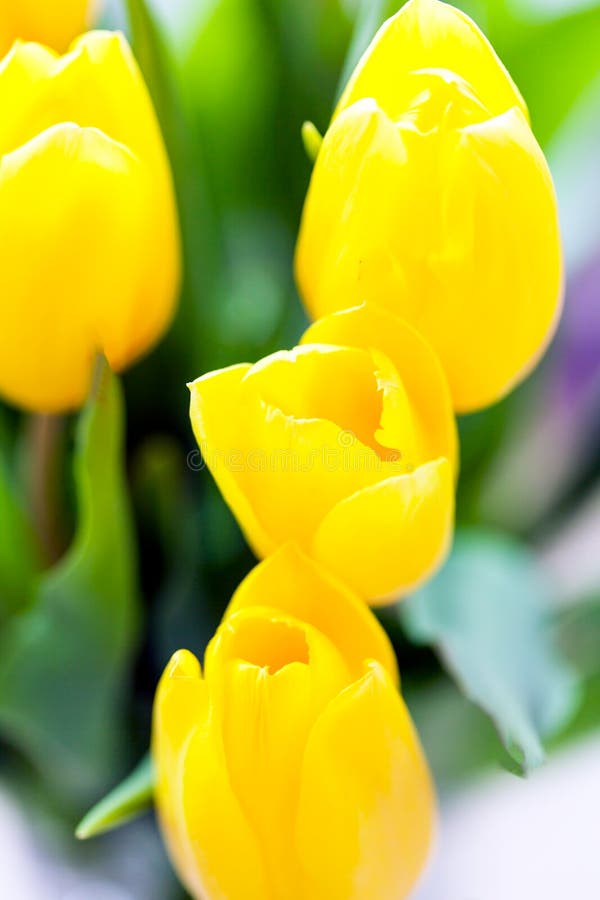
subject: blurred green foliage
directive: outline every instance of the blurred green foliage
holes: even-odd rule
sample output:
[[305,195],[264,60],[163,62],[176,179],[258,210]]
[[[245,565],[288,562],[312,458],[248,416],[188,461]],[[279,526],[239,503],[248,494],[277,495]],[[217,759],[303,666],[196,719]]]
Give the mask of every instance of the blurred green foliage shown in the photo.
[[86,802],[101,785],[108,785],[124,764],[124,735],[122,718],[128,686],[127,676],[135,647],[138,617],[136,556],[128,496],[124,475],[122,399],[118,383],[102,362],[102,370],[79,422],[73,463],[77,490],[78,526],[71,546],[63,559],[34,580],[34,572],[26,579],[20,612],[12,616],[0,633],[0,725],[6,736],[23,750],[66,804]]
[[[169,27],[159,1],[128,0],[119,7],[128,14],[130,36],[157,107],[174,171],[183,235],[185,278],[179,314],[164,343],[123,378],[127,425],[124,444],[121,389],[115,379],[107,381],[82,414],[75,439],[76,519],[73,543],[62,561],[40,575],[40,557],[18,454],[27,417],[0,408],[0,726],[5,748],[19,748],[34,762],[50,791],[61,791],[66,815],[80,814],[147,746],[153,690],[169,655],[184,643],[200,655],[232,592],[253,562],[235,523],[199,460],[187,416],[187,382],[213,367],[254,360],[278,347],[294,345],[305,320],[293,284],[293,248],[311,168],[299,135],[305,119],[325,131],[347,60],[354,61],[379,20],[399,6],[387,0],[202,0],[169,4]],[[463,687],[495,719],[507,745],[530,763],[541,759],[541,741],[572,701],[570,677],[550,647],[546,630],[554,608],[538,584],[545,523],[526,524],[527,495],[506,482],[501,485],[520,522],[519,547],[501,541],[494,552],[476,540],[466,546],[407,612],[408,630],[417,642],[436,643]],[[475,0],[459,4],[482,25],[528,101],[535,131],[549,154],[599,78],[600,4],[545,6],[535,0]],[[385,622],[401,651],[403,682],[436,774],[450,781],[476,766],[509,758],[482,713],[460,695],[428,648],[408,644],[395,620]],[[515,420],[528,422],[552,375],[555,356],[528,383],[496,407],[461,421],[462,460],[457,514],[460,523],[481,529],[503,520],[499,511],[481,501],[497,460],[513,437]],[[597,727],[600,717],[600,656],[587,625],[577,628],[560,613],[555,626],[568,645],[571,662],[585,677],[585,702],[574,729]],[[558,538],[599,469],[577,469],[573,481],[550,512]],[[587,140],[590,121],[584,117],[570,140]],[[144,615],[138,635],[137,559]],[[487,678],[508,694],[495,698]],[[585,641],[594,643],[582,664]],[[129,760],[118,745],[130,746]]]
[[468,528],[456,534],[451,558],[442,571],[401,606],[400,613],[409,635],[416,643],[435,644],[449,672],[453,674],[463,693],[491,717],[506,748],[516,764],[526,772],[544,760],[543,738],[556,733],[572,715],[579,699],[578,680],[557,651],[550,638],[549,604],[551,589],[539,572],[534,557],[515,541],[490,532]]

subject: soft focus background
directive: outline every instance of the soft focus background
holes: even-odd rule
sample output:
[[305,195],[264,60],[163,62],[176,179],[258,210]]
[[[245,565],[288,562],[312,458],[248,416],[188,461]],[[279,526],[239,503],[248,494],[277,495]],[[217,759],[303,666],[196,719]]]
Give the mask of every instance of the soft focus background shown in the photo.
[[[103,11],[102,25],[127,30],[154,96],[175,170],[186,253],[186,276],[180,314],[165,342],[124,378],[126,417],[126,473],[133,503],[138,581],[119,596],[93,597],[72,572],[45,576],[30,524],[23,449],[31,422],[6,406],[0,412],[0,896],[21,900],[181,900],[150,814],[110,835],[82,844],[73,839],[73,828],[86,809],[126,775],[147,750],[153,690],[170,653],[184,645],[200,655],[234,588],[254,562],[199,458],[188,421],[186,382],[209,369],[258,357],[296,341],[304,320],[292,281],[292,253],[310,170],[299,129],[306,118],[325,130],[354,34],[355,49],[385,13],[394,13],[400,4],[344,0],[155,0],[150,4],[112,2]],[[537,373],[505,401],[485,412],[463,419],[457,551],[443,573],[402,611],[387,611],[383,619],[398,649],[405,693],[435,773],[442,803],[438,845],[417,900],[596,899],[600,896],[600,860],[597,850],[600,773],[600,109],[600,3],[572,0],[482,0],[459,3],[486,32],[524,94],[557,185],[566,253],[567,303],[559,334]],[[62,458],[54,473],[67,545],[77,528],[78,481],[70,472],[74,445],[100,479],[104,449],[77,430],[75,418],[62,426]],[[118,482],[105,519],[95,526],[108,531],[125,498]],[[131,563],[97,550],[100,571]],[[88,617],[94,605],[105,612],[101,627]],[[102,427],[119,432],[118,413]],[[523,763],[532,770],[525,780],[516,774]],[[501,737],[481,707],[492,713]],[[466,700],[457,683],[480,705]]]

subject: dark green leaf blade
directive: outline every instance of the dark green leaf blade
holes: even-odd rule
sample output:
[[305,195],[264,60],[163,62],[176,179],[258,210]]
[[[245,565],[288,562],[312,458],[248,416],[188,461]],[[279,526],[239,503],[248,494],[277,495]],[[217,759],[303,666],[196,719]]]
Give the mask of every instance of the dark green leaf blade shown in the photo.
[[129,775],[86,814],[77,827],[76,832],[77,839],[84,840],[100,835],[121,826],[143,814],[152,807],[154,787],[154,774],[151,756],[147,754]]
[[531,554],[523,547],[505,537],[477,530],[466,530],[458,535],[451,558],[441,572],[427,585],[399,608],[406,629],[414,642],[434,644],[448,669],[464,693],[491,717],[505,746],[516,763],[526,771],[540,764],[544,758],[543,739],[556,731],[574,711],[579,695],[578,683],[574,673],[561,658],[551,642],[547,598],[549,589],[541,575]]
[[120,714],[130,660],[137,629],[138,602],[135,552],[123,460],[123,408],[119,385],[106,366],[79,421],[74,463],[79,519],[73,544],[63,559],[41,577],[34,601],[26,611],[13,617],[0,636],[0,726],[7,739],[24,751],[44,775],[49,785],[77,800],[103,788],[119,763]]

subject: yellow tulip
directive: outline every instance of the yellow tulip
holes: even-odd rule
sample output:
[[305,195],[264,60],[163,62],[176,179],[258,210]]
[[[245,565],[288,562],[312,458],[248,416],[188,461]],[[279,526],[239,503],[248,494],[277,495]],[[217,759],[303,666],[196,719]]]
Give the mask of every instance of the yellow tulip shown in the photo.
[[546,161],[530,129],[524,101],[486,39],[467,16],[439,0],[411,0],[379,32],[358,65],[343,94],[316,161],[302,219],[296,259],[297,280],[307,308],[314,318],[366,301],[392,310],[418,328],[436,349],[448,377],[456,410],[465,412],[486,406],[501,397],[533,367],[553,333],[562,300],[562,263],[555,194]]
[[59,2],[48,2],[48,0],[0,0],[0,55],[4,56],[16,39],[43,43],[61,52],[65,50],[73,39],[92,25],[100,5],[100,0],[59,0]]
[[[382,311],[359,308],[313,325],[301,347],[273,354],[253,366],[245,363],[207,374],[191,384],[191,417],[195,434],[207,464],[257,556],[264,557],[291,539],[364,598],[380,604],[412,589],[440,563],[449,545],[453,518],[453,471],[456,465],[456,431],[447,385],[436,357],[421,337],[402,321]],[[385,330],[387,339],[375,350],[370,336]]]
[[119,34],[92,32],[79,39],[64,58],[39,44],[16,44],[0,66],[0,96],[3,111],[0,133],[0,395],[34,411],[56,412],[78,407],[86,396],[95,354],[104,353],[114,371],[122,369],[154,345],[169,324],[177,298],[180,265],[177,221],[170,171],[158,124],[146,87],[125,39]]
[[160,681],[154,710],[153,755],[157,778],[156,800],[163,832],[175,867],[192,897],[212,900],[401,900],[409,895],[428,855],[435,812],[430,776],[410,716],[395,685],[396,671],[390,643],[367,607],[290,544],[256,568],[238,590],[224,620],[206,651],[204,675],[195,657],[185,649],[175,654]]

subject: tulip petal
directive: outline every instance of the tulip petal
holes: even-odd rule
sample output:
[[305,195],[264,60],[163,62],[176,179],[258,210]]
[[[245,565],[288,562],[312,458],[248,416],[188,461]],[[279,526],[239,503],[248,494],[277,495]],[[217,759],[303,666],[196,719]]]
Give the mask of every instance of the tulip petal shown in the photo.
[[56,54],[47,48],[38,44],[17,42],[0,63],[0,102],[3,114],[0,120],[0,150],[3,154],[15,149],[19,144],[34,136],[30,129],[24,136],[22,126],[23,110],[28,110],[32,99],[37,93],[43,80],[49,76],[56,59]]
[[275,608],[313,626],[332,641],[341,653],[354,679],[362,672],[364,660],[370,658],[379,661],[397,683],[398,675],[395,653],[385,631],[360,599],[303,552],[297,544],[289,542],[253,569],[235,592],[226,612],[226,618],[243,609],[259,606]]
[[[206,456],[207,463],[249,541],[259,556],[266,556],[292,536],[307,547],[321,520],[334,505],[355,491],[399,472],[398,463],[381,458],[371,447],[362,443],[361,437],[373,429],[372,442],[382,411],[382,399],[371,355],[363,351],[323,346],[313,346],[271,355],[254,366],[234,367],[206,375],[192,383],[191,415],[196,437]],[[319,414],[336,416],[339,422],[318,418]],[[284,404],[289,414],[271,404]]]
[[183,817],[189,843],[194,852],[194,868],[189,870],[188,888],[191,883],[192,895],[199,900],[209,897],[221,897],[230,900],[262,900],[269,895],[260,847],[256,836],[247,821],[231,788],[217,722],[212,720],[206,726],[197,729],[187,746],[182,763],[181,791],[184,809]]
[[460,10],[438,0],[409,0],[397,14],[385,22],[362,57],[341,97],[335,113],[336,116],[357,101],[366,98],[374,98],[378,104],[394,120],[404,111],[403,86],[407,74],[415,70],[432,69],[445,69],[456,73],[476,87],[479,97],[492,114],[499,114],[516,105],[527,115],[526,105],[513,81],[488,41],[472,20]]
[[435,812],[432,787],[426,763],[406,707],[382,667],[370,662],[364,676],[333,701],[317,721],[309,738],[303,763],[302,784],[295,842],[306,874],[303,895],[315,900],[401,900],[408,896],[422,868],[429,849]]
[[499,399],[529,372],[547,345],[558,319],[562,294],[562,265],[556,201],[546,162],[521,112],[516,107],[494,118],[456,129],[419,133],[408,116],[396,126],[370,101],[361,101],[340,114],[326,134],[313,174],[303,216],[296,258],[297,279],[307,306],[315,319],[363,303],[384,307],[410,322],[432,345],[447,376],[455,409],[464,412],[479,409]]
[[[96,127],[126,146],[154,166],[166,167],[166,157],[156,116],[145,84],[125,37],[118,32],[92,31],[81,36],[73,44],[69,52],[62,56],[36,44],[17,44],[10,55],[14,58],[10,66],[28,73],[28,78],[23,77],[19,94],[19,109],[15,111],[13,129],[19,126],[18,143],[24,143],[40,132],[62,122],[71,122],[83,127]],[[0,69],[0,88],[9,74]]]
[[[149,93],[131,49],[123,34],[109,31],[92,31],[84,34],[73,43],[69,53],[58,61],[53,80],[48,83],[48,93],[55,103],[65,103],[63,115],[71,114],[69,119],[83,125],[93,124],[128,146],[148,162],[161,176],[156,189],[171,189],[167,157],[158,122]],[[165,215],[172,210],[165,208]],[[40,105],[39,114],[44,109]]]
[[39,41],[58,50],[65,50],[71,40],[89,27],[97,7],[95,0],[60,0],[60,3],[49,3],[38,0],[19,0],[13,3],[3,3],[0,7],[0,54],[4,55],[9,49],[15,38]]
[[252,367],[245,378],[246,385],[257,393],[269,408],[277,409],[296,420],[319,419],[333,423],[345,431],[352,431],[366,447],[372,445],[381,415],[381,403],[371,354],[359,348],[328,346],[311,346],[306,344],[289,351],[280,351],[265,358]]
[[323,317],[311,325],[302,337],[301,343],[323,343],[368,348],[376,347],[390,359],[403,382],[410,400],[416,426],[419,432],[424,459],[446,457],[458,468],[458,441],[451,396],[443,369],[435,353],[423,336],[402,319],[383,309],[372,305],[363,305]]
[[393,477],[357,492],[335,506],[327,515],[316,532],[312,546],[315,558],[347,584],[351,589],[375,605],[385,604],[412,590],[441,563],[449,547],[453,527],[454,489],[451,466],[447,460],[439,459],[421,466],[412,473]]
[[218,720],[208,708],[206,687],[200,676],[199,666],[193,655],[181,650],[173,659],[160,683],[156,701],[153,738],[153,753],[158,776],[157,800],[161,823],[171,856],[185,885],[196,900],[206,897],[226,897],[232,900],[263,900],[267,894],[261,857],[256,838],[244,817],[231,788],[226,768]]
[[[99,129],[116,141],[127,146],[148,163],[156,172],[156,198],[165,203],[164,193],[172,190],[166,154],[157,120],[148,91],[126,39],[119,32],[93,31],[80,36],[73,44],[69,52],[62,56],[37,44],[17,43],[0,69],[0,97],[9,96],[13,87],[17,92],[18,103],[11,102],[11,114],[0,129],[1,152],[10,151],[52,126],[65,122]],[[175,212],[169,207],[165,207],[164,216]]]
[[[463,128],[437,150],[444,176],[440,183],[440,200],[431,218],[439,237],[430,241],[426,272],[413,265],[413,294],[420,294],[421,302],[415,322],[437,351],[449,381],[456,411],[470,412],[497,401],[522,380],[539,359],[554,332],[561,308],[563,272],[556,199],[546,160],[520,110],[513,109],[493,119]],[[420,164],[425,137],[410,144],[411,169],[415,177],[426,180]],[[400,314],[413,315],[409,298],[399,294],[390,300]]]
[[183,650],[174,654],[162,676],[156,693],[153,716],[152,753],[156,774],[155,797],[163,834],[175,867],[192,889],[200,890],[195,873],[195,862],[192,849],[189,844],[184,817],[183,798],[180,782],[181,760],[184,747],[200,721],[208,716],[208,698],[205,684],[201,676],[199,663],[190,652]]
[[[384,400],[372,355],[361,350],[320,345],[307,345],[288,352],[274,354],[255,365],[244,378],[245,385],[262,403],[260,414],[252,418],[248,434],[254,456],[239,478],[262,522],[268,523],[269,532],[280,545],[292,536],[304,546],[308,545],[320,521],[335,504],[355,491],[402,471],[402,463],[377,443],[376,432],[380,425]],[[290,529],[290,511],[293,511],[293,530]]]
[[2,309],[0,333],[0,390],[12,400],[33,410],[58,411],[79,405],[87,393],[94,354],[104,352],[115,370],[142,349],[164,324],[163,313],[149,305],[146,251],[153,246],[151,233],[146,231],[152,199],[149,173],[145,166],[126,148],[94,129],[65,124],[53,127],[0,160],[0,240],[4,263],[0,268],[0,293],[7,300]]
[[[295,259],[296,278],[304,301],[312,318],[317,319],[336,311],[360,305],[365,300],[373,299],[373,272],[377,273],[377,296],[389,296],[391,301],[408,284],[401,265],[389,265],[382,255],[389,254],[391,237],[396,241],[399,213],[413,197],[417,200],[419,194],[405,174],[408,155],[403,134],[372,99],[358,102],[340,114],[328,129],[314,168],[303,212]],[[414,242],[415,221],[411,214],[410,228],[398,236],[398,241],[410,252]]]
[[[116,371],[124,368],[152,346],[171,320],[177,296],[180,272],[179,243],[173,189],[165,150],[147,89],[123,35],[94,31],[77,40],[72,51],[63,57],[37,44],[17,44],[0,67],[0,97],[4,113],[0,127],[0,153],[29,164],[19,183],[24,195],[19,201],[24,210],[35,208],[33,241],[27,249],[27,282],[38,306],[46,305],[41,319],[49,319],[58,308],[56,327],[43,332],[47,342],[45,353],[36,353],[37,367],[44,366],[44,377],[36,410],[62,411],[80,404],[88,388],[90,358],[102,351]],[[78,226],[58,222],[36,241],[43,216],[70,219],[79,210]],[[99,171],[121,171],[120,184],[98,186]],[[14,269],[20,264],[21,250],[11,255],[10,242],[4,251],[2,268]],[[10,374],[15,389],[5,392],[14,401],[33,407],[27,386],[21,401],[19,387]],[[62,162],[50,158],[50,135],[56,148],[62,139],[65,155]],[[14,311],[20,309],[20,292],[5,291]],[[93,151],[99,155],[96,176],[90,175]],[[76,153],[73,127],[78,125],[81,145]],[[129,170],[115,159],[120,154],[129,160]],[[64,323],[61,311],[68,306],[71,321]],[[55,209],[62,189],[64,212]],[[62,370],[70,369],[70,383],[64,384]],[[34,152],[45,155],[38,165],[31,157]],[[80,320],[94,306],[92,321]],[[45,177],[46,183],[41,191],[36,181]],[[55,380],[55,356],[61,361]],[[32,284],[36,271],[41,285]],[[57,262],[49,262],[55,252]]]
[[248,453],[245,441],[249,427],[249,411],[242,399],[241,387],[244,375],[251,369],[250,364],[239,364],[225,369],[217,370],[197,379],[188,386],[191,394],[190,415],[195,436],[206,463],[221,491],[225,500],[235,515],[248,541],[258,556],[266,556],[275,548],[275,544],[261,524],[248,496],[241,487],[238,477],[248,464]]
[[[454,271],[443,262],[439,278],[445,280],[451,296],[450,304],[430,304],[423,316],[421,326],[439,352],[450,381],[456,410],[465,412],[488,405],[503,396],[535,366],[554,332],[562,306],[563,268],[556,199],[550,173],[541,150],[519,109],[514,109],[491,120],[463,129],[449,168],[445,215],[447,232],[470,248],[468,258],[471,262],[460,270],[460,255],[453,264]],[[453,333],[457,326],[443,310],[451,307],[463,330],[461,342]]]
[[300,769],[308,735],[315,720],[327,705],[352,679],[336,646],[311,626],[275,610],[252,608],[242,610],[225,620],[207,651],[206,673],[216,705],[222,715],[223,745],[232,786],[246,816],[260,840],[268,879],[273,891],[268,896],[288,896],[299,875],[297,860],[292,852],[293,833],[300,781]]
[[[295,679],[305,684],[298,691],[299,704],[303,696],[307,703],[307,711],[314,717],[332,697],[351,680],[347,665],[335,643],[311,625],[276,608],[253,607],[243,609],[225,618],[206,651],[206,675],[217,703],[226,698],[230,703],[237,681],[257,681],[257,690],[265,690],[265,704],[270,703],[268,690],[273,692],[275,703],[283,685],[293,685]],[[238,733],[230,743],[232,753],[245,753],[245,749],[240,745]],[[245,717],[250,713],[247,704],[241,703],[239,714]],[[258,683],[267,675],[267,686]],[[310,669],[310,680],[305,678]],[[278,752],[274,744],[273,751]]]

